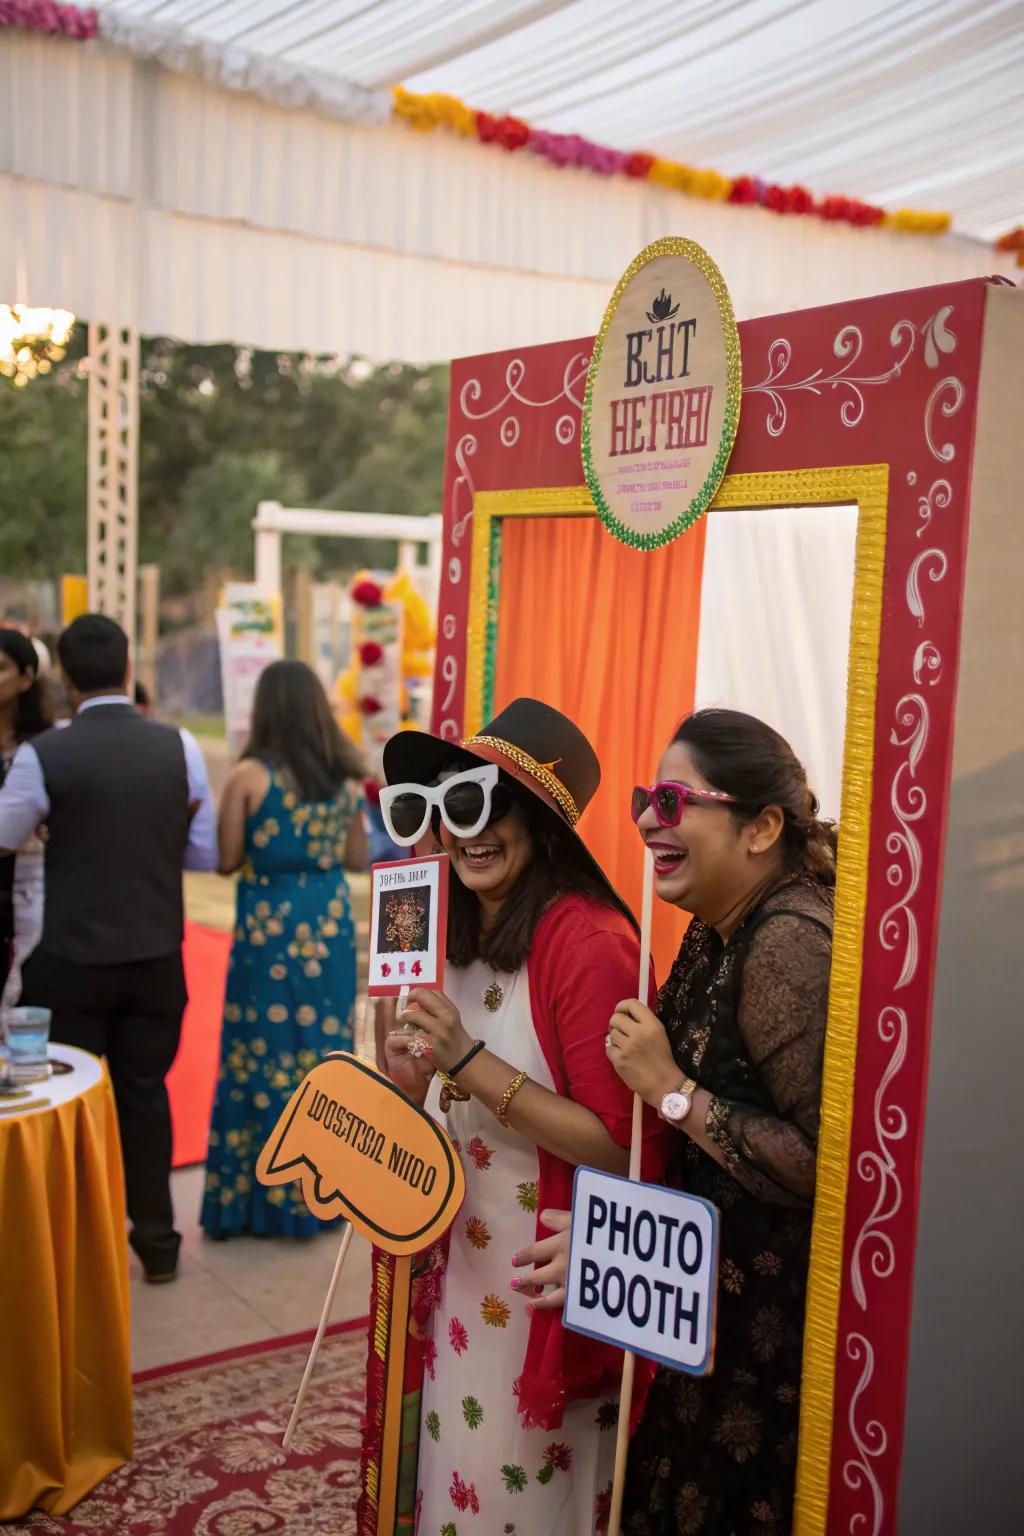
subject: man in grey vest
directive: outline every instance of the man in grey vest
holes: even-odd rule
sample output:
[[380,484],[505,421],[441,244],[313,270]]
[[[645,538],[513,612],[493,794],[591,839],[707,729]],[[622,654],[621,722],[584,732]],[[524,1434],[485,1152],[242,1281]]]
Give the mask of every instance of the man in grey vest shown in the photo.
[[128,699],[128,640],[116,622],[96,614],[73,621],[57,643],[62,670],[76,713],[70,727],[49,730],[18,749],[0,796],[0,851],[19,847],[42,823],[47,827],[44,924],[41,940],[25,966],[22,1002],[52,1010],[52,1039],[106,1056],[117,1101],[133,1246],[151,1283],[175,1278],[179,1244],[170,1192],[171,1124],[165,1078],[177,1051],[186,996],[182,959],[183,919],[182,868],[216,869],[216,821],[201,751],[191,735],[142,717]]

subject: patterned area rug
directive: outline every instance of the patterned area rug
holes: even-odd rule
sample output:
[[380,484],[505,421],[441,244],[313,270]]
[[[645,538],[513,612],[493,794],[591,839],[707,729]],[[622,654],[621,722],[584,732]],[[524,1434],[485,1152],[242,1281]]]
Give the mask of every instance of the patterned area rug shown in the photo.
[[52,1533],[56,1536],[291,1536],[351,1536],[358,1490],[361,1423],[365,1385],[365,1324],[365,1320],[337,1325],[325,1338],[291,1451],[286,1455],[281,1446],[312,1336],[274,1341],[139,1375],[135,1387],[135,1460],[111,1475],[66,1518],[36,1513],[21,1523],[0,1526],[0,1532]]

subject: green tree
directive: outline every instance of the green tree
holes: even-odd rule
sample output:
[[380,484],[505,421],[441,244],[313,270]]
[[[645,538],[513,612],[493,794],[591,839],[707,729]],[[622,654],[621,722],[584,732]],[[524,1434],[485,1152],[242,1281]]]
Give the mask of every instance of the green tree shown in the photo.
[[[166,592],[195,592],[210,568],[247,576],[252,570],[251,521],[260,498],[298,505],[419,514],[440,510],[447,399],[447,370],[394,363],[374,368],[362,361],[264,352],[228,345],[197,347],[162,338],[145,338],[141,344],[139,477],[140,559],[161,564]],[[87,378],[81,363],[87,327],[78,325],[65,362],[19,391],[0,379],[0,571],[37,578],[85,568]],[[318,572],[383,560],[394,547],[288,541],[285,559],[307,563]]]

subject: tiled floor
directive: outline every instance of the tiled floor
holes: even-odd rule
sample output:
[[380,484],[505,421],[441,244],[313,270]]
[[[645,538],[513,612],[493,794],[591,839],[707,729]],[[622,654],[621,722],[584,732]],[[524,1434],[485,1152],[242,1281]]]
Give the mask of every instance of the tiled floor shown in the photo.
[[[205,1239],[197,1226],[203,1171],[201,1167],[179,1169],[172,1178],[178,1228],[184,1235],[178,1279],[173,1285],[146,1286],[133,1259],[132,1280],[133,1370],[143,1370],[249,1343],[315,1328],[318,1321],[338,1251],[340,1232],[327,1229],[310,1240],[235,1238],[223,1243]],[[349,1250],[332,1313],[332,1323],[366,1314],[370,1276],[370,1247],[357,1233]]]

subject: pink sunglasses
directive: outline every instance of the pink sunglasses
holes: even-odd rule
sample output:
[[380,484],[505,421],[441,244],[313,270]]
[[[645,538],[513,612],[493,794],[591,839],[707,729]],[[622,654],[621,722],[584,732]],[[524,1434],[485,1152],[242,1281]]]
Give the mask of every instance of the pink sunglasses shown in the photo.
[[716,804],[720,805],[737,804],[736,797],[723,792],[696,789],[689,786],[671,781],[661,781],[649,787],[638,786],[632,791],[631,814],[633,821],[636,825],[648,809],[652,808],[661,828],[671,828],[680,824],[686,805]]

